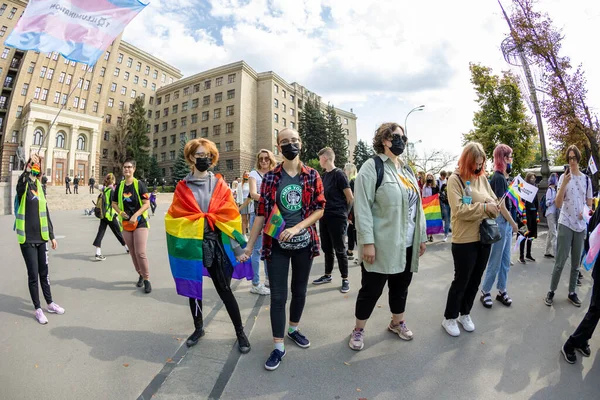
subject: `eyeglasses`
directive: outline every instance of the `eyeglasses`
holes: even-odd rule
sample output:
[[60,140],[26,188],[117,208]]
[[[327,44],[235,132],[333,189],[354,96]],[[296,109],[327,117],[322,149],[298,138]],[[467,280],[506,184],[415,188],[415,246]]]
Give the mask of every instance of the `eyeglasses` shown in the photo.
[[211,154],[209,153],[196,153],[195,152],[194,157],[198,159],[203,159],[212,158]]
[[270,159],[269,157],[259,157],[259,160],[260,162],[267,161],[267,162],[271,160]]
[[124,164],[123,169],[132,169],[135,167],[131,165],[125,165]]
[[512,160],[513,158],[512,154],[505,157],[509,159]]
[[296,144],[300,142],[300,139],[295,137],[294,138],[288,139],[284,139],[280,141],[280,145],[283,146],[292,143],[292,144]]
[[570,156],[572,157],[568,157],[568,161],[578,161],[576,156]]
[[405,143],[407,143],[408,139],[407,136],[398,134],[393,134],[392,136],[392,140],[396,140],[400,139]]

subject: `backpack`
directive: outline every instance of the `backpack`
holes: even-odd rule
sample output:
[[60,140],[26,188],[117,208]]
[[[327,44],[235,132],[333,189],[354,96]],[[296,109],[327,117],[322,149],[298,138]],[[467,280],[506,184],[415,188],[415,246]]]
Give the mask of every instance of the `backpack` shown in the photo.
[[[547,191],[543,196],[541,200],[540,209],[542,213],[543,216],[547,215],[546,214],[547,208],[547,201],[546,197]],[[553,190],[550,188],[548,188],[548,190]],[[587,189],[586,190],[587,192]]]
[[384,165],[383,161],[379,156],[379,155],[372,156],[372,157],[375,163],[376,174],[377,180],[376,179],[375,193],[377,190],[381,185],[383,180],[384,174]]
[[105,217],[106,213],[105,198],[105,194],[103,190],[98,196],[95,205],[94,209],[94,213],[95,217],[99,219],[103,219]]

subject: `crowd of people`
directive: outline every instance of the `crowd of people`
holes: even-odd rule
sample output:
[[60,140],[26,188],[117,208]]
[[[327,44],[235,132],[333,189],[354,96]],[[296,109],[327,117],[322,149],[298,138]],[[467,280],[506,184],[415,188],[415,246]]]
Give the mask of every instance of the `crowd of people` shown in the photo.
[[[230,284],[232,279],[251,279],[251,293],[269,296],[273,348],[264,365],[267,370],[277,370],[286,354],[285,338],[304,349],[312,343],[299,327],[304,308],[313,260],[323,252],[325,261],[324,273],[312,285],[332,284],[335,260],[340,271],[340,293],[350,292],[348,263],[356,257],[362,273],[354,310],[355,321],[347,345],[357,351],[364,349],[366,325],[387,283],[391,317],[387,329],[403,340],[414,339],[405,314],[410,284],[431,239],[427,231],[422,199],[439,194],[445,241],[451,234],[454,275],[448,292],[442,327],[451,336],[476,330],[470,313],[479,291],[483,308],[493,308],[492,288],[496,283],[496,301],[509,308],[513,302],[508,292],[513,236],[520,242],[520,263],[535,262],[531,243],[537,236],[539,201],[526,202],[522,211],[506,196],[511,180],[513,156],[511,147],[500,143],[493,152],[493,176],[486,175],[487,156],[480,143],[466,143],[454,172],[441,172],[438,180],[431,174],[415,174],[401,157],[408,141],[403,126],[386,122],[377,129],[372,142],[376,154],[365,162],[358,172],[352,163],[336,168],[334,150],[327,147],[318,152],[322,175],[299,160],[303,142],[296,130],[287,128],[277,134],[277,146],[284,159],[278,164],[272,152],[263,148],[257,153],[255,167],[229,186],[209,169],[218,163],[219,153],[213,141],[197,138],[188,142],[183,152],[192,172],[177,185],[165,222],[170,263],[178,294],[188,297],[195,330],[185,343],[193,347],[204,334],[202,311],[202,275],[209,275],[233,323],[241,354],[252,349],[243,327],[238,304]],[[588,226],[587,208],[592,206],[591,180],[578,169],[582,153],[573,145],[567,151],[569,166],[561,177],[551,176],[542,209],[549,229],[544,256],[555,262],[545,303],[552,306],[565,261],[571,255],[571,269],[567,299],[575,306],[581,307],[576,290],[586,234],[599,222],[600,214],[597,210]],[[156,190],[150,193],[146,185],[134,177],[136,161],[128,158],[123,165],[123,179],[117,185],[113,173],[105,176],[101,193],[104,209],[95,242],[97,260],[104,260],[100,244],[108,226],[130,256],[138,279],[136,285],[148,293],[152,291],[146,247],[150,225],[149,208],[154,215]],[[39,158],[34,154],[25,167],[17,186],[19,205],[16,217],[16,231],[29,276],[29,288],[38,323],[48,323],[40,306],[38,286],[40,282],[49,313],[64,314],[64,309],[53,302],[48,279],[48,241],[56,249],[53,228],[39,177]],[[590,309],[579,327],[561,349],[567,362],[576,361],[575,351],[590,356],[588,342],[600,317],[600,290],[595,279]],[[535,176],[526,175],[526,181],[535,186]],[[289,291],[291,296],[288,318],[286,308]],[[263,263],[263,278],[261,283],[261,259]]]

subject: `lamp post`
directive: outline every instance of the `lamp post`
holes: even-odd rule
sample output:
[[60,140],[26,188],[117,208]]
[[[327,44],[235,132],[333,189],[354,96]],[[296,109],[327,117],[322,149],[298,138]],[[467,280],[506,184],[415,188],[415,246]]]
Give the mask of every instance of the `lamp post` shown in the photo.
[[410,156],[409,158],[410,150],[411,146],[414,150],[414,146],[417,144],[423,143],[422,142],[422,140],[419,140],[415,142],[407,142],[407,162],[410,162]]
[[[425,105],[421,105],[417,107],[416,107],[409,111],[405,118],[404,131],[404,132],[407,137],[407,120],[409,115],[415,111],[423,111]],[[407,160],[410,160],[409,153],[409,146],[407,146]],[[420,143],[420,140],[419,142],[416,143]]]

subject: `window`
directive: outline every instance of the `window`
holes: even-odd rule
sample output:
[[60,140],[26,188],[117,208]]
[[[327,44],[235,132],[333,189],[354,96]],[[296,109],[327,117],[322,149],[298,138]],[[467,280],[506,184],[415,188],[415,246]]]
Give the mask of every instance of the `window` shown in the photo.
[[0,8],[0,16],[3,15],[7,7],[7,4],[4,3]]
[[203,113],[202,111],[202,121],[207,121],[209,118],[209,113],[208,111],[204,111]]
[[174,98],[175,100],[179,98],[179,91],[175,91],[174,94]]
[[178,105],[173,105],[172,108],[172,113],[174,114],[178,112]]
[[201,128],[201,133],[202,137],[207,137],[208,135],[208,127],[203,127],[205,128]]
[[165,117],[169,115],[169,108],[167,107],[163,109],[163,116],[165,116]]
[[[107,159],[108,157],[108,149],[103,149],[102,154],[102,158]],[[102,168],[102,174],[104,177],[107,173],[107,168],[108,167],[104,166]]]
[[210,104],[210,96],[204,96],[203,99],[203,105],[205,106]]
[[81,110],[85,110],[86,104],[86,99],[82,98],[80,104],[80,108]]
[[150,73],[150,67],[148,66],[146,66],[145,71],[145,75],[149,75]]
[[61,105],[66,105],[67,103],[68,94],[62,94],[61,101]]
[[130,97],[132,98],[136,98],[136,90],[131,90],[131,92]]
[[222,92],[218,93],[216,93],[215,96],[215,102],[221,102],[222,100]]
[[124,108],[124,101],[119,101],[119,110],[123,110]]
[[81,135],[79,135],[77,141],[77,150],[85,150],[86,148],[86,140],[85,136]]
[[171,160],[175,160],[175,150],[174,152],[173,150],[169,152],[169,159]]
[[98,112],[98,106],[99,106],[98,102],[94,102],[93,104],[93,108],[92,111],[94,112]]
[[233,160],[226,160],[226,169],[230,171],[232,171],[234,168]]
[[153,77],[155,80],[158,76],[158,71],[156,70],[155,69],[153,73]]
[[277,122],[279,121],[279,117],[277,113],[275,113],[274,116],[274,121]]
[[77,86],[77,88],[81,88],[82,87],[82,83],[83,79],[81,77],[78,81]]
[[118,77],[120,73],[120,69],[119,68],[115,68],[114,75],[116,77]]
[[13,7],[7,18],[9,19],[9,20],[13,18],[17,11],[17,8],[15,7]]
[[213,119],[217,119],[220,118],[221,113],[221,109],[219,108],[217,109],[215,109],[214,112]]
[[162,137],[161,140],[161,146],[166,146],[167,144],[167,137],[165,136],[166,137]]
[[285,128],[286,126],[286,118],[282,118],[282,124]]
[[64,149],[65,147],[65,136],[64,132],[61,131],[56,134],[56,143],[55,147],[59,148],[60,149]]
[[0,29],[0,37],[3,37],[5,34],[7,30],[7,26],[2,26]]
[[87,91],[88,89],[89,91],[89,87],[91,82],[88,80],[87,79],[84,83],[84,85],[83,89]]
[[141,71],[141,69],[142,63],[140,62],[139,61],[136,65],[136,71],[139,71],[137,72]]
[[167,153],[163,152],[161,154],[161,161],[166,161],[166,154]]
[[23,110],[23,106],[18,106],[17,109],[16,114],[16,118],[20,118]]
[[290,121],[290,128],[295,129],[295,123],[292,121]]
[[197,137],[197,130],[192,130],[191,129],[190,134],[191,139],[196,139]]
[[151,86],[151,90],[154,91],[156,90],[156,84],[152,83]]
[[58,61],[58,58],[59,54],[57,52],[53,52],[52,55],[52,59],[56,61],[57,59]]
[[47,71],[47,67],[43,66],[44,67],[41,67],[40,73],[40,77],[43,78],[45,77]]
[[282,96],[285,100],[286,96],[286,91],[284,90],[282,90]]
[[61,72],[59,76],[59,80],[58,78],[59,83],[63,83],[65,79],[66,74],[65,72]]
[[230,116],[234,115],[234,107],[232,104],[231,106],[227,106],[226,109],[226,116]]
[[228,83],[230,84],[235,82],[236,75],[235,73],[233,74],[228,75]]
[[294,103],[294,95],[290,95],[289,98],[290,102]]
[[171,128],[176,128],[177,126],[177,121],[178,120],[174,119],[172,120],[171,121]]
[[154,139],[153,142],[153,148],[157,148],[158,146],[158,139]]
[[113,107],[114,105],[114,98],[109,98],[108,101],[108,105],[109,107]]
[[183,94],[184,96],[188,96],[190,93],[190,87],[185,87],[183,90]]
[[176,142],[176,136],[177,135],[174,134],[170,135],[170,142],[171,144],[175,144]]
[[138,84],[139,80],[139,77],[136,75],[135,74],[133,81],[134,84]]
[[220,135],[221,128],[220,125],[216,125],[214,126],[213,127],[213,136],[217,136]]
[[[159,131],[159,126],[160,125],[156,124],[154,126],[154,133],[158,133]],[[150,109],[149,112],[152,112]]]
[[110,139],[110,132],[108,131],[104,131],[104,135],[103,139],[106,141],[109,141]]
[[124,75],[124,80],[128,81],[130,76],[129,72],[125,72]]
[[160,111],[156,111],[155,114],[155,119],[159,119],[160,117]]
[[234,124],[232,123],[226,123],[226,134],[230,134],[233,133],[233,128]]
[[344,118],[344,124],[347,125],[348,125],[348,118]]
[[183,102],[182,105],[182,112],[185,111],[189,110],[188,109],[188,102],[186,101],[187,102]]
[[122,126],[123,118],[119,116],[118,118],[117,116],[117,123],[116,121],[117,126]]
[[73,103],[73,107],[76,108],[78,107],[79,103],[79,97],[74,97]]
[[1,57],[2,59],[6,59],[7,58],[10,51],[10,49],[5,47],[2,53]]
[[295,112],[294,108],[290,108],[289,111],[291,116],[295,116]]
[[207,90],[211,88],[211,80],[206,80],[204,83],[204,89]]
[[123,54],[121,53],[119,53],[117,61],[117,63],[121,64],[123,60]]
[[106,76],[105,75],[106,68],[102,67],[100,71],[100,76],[102,77]]
[[40,129],[36,129],[34,132],[34,136],[33,143],[35,145],[42,145],[43,139],[43,133]]
[[234,99],[235,97],[235,89],[231,89],[233,90],[228,90],[227,93],[227,99]]
[[123,86],[122,85],[121,92],[120,91],[121,95],[126,95],[127,87]]
[[286,105],[282,103],[282,110],[285,114],[286,110]]
[[187,117],[181,117],[180,123],[181,127],[183,127],[187,126]]
[[149,100],[149,104],[152,105],[154,104],[154,97],[152,96],[150,96]]
[[192,102],[192,108],[197,108],[199,103],[199,99],[193,99]]
[[28,68],[28,73],[31,74],[32,74],[35,68],[35,63],[33,62],[31,62]]
[[148,83],[146,79],[144,79],[142,85],[145,89],[147,87],[147,83]]
[[72,76],[71,74],[68,74],[65,82],[66,85],[70,85],[71,84]]
[[39,99],[39,98],[41,91],[41,87],[36,87],[36,88],[34,92],[34,99]]
[[195,84],[193,87],[193,92],[195,93],[200,91],[200,84]]
[[104,60],[108,60],[110,56],[110,52],[108,51],[105,53]]
[[55,92],[54,101],[55,104],[58,104],[60,100],[60,94],[62,93],[58,92]]
[[52,79],[54,71],[54,69],[49,69],[48,72],[47,77],[46,77],[48,80]]
[[185,132],[181,132],[179,138],[180,142],[182,141],[186,141],[186,134]]
[[226,147],[225,151],[233,151],[233,141],[227,141],[226,143]]
[[105,117],[105,122],[107,123],[111,123],[111,115],[109,114],[108,113]]
[[166,76],[163,72],[161,78],[161,83],[165,83],[166,77]]
[[29,84],[25,83],[24,82],[21,94],[25,96],[26,94],[27,96],[27,92],[28,90]]
[[166,131],[168,128],[168,124],[167,122],[163,122],[161,127],[162,131]]
[[198,122],[198,114],[192,114],[191,117],[191,123],[194,124]]
[[165,99],[164,97],[165,103],[166,103],[170,101],[170,94],[165,95]]
[[276,84],[274,84],[274,91],[275,93],[279,93],[279,86]]
[[279,104],[278,99],[274,99],[274,107],[277,108],[278,108]]

